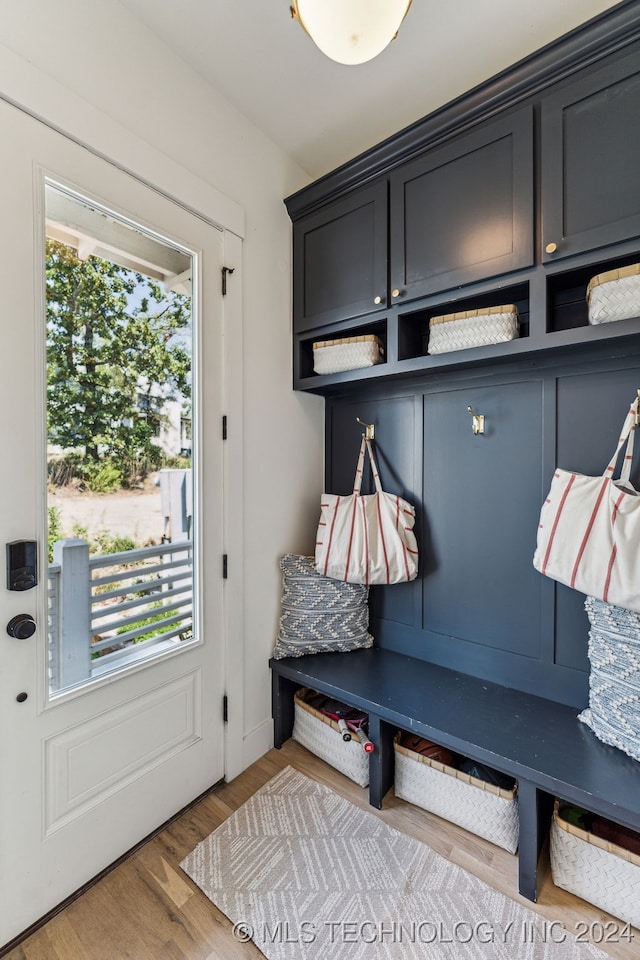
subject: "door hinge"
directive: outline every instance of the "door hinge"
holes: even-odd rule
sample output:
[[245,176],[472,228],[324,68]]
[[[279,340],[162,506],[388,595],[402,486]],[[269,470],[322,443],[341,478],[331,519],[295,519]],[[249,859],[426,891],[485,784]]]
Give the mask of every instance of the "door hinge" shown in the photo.
[[228,723],[228,696],[225,694],[223,697],[223,723]]
[[222,573],[223,579],[228,579],[228,555],[223,553],[222,564]]
[[231,268],[224,266],[221,268],[222,278],[222,296],[226,296],[227,292],[227,274],[232,274],[235,272],[235,268]]
[[225,440],[227,439],[227,431],[228,427],[227,420],[227,415],[223,415],[222,418],[222,439]]

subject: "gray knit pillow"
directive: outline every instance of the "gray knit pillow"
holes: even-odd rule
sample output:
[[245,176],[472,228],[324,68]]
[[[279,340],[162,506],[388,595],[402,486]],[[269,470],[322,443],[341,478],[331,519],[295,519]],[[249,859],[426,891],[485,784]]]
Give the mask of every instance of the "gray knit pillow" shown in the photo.
[[313,557],[286,555],[280,561],[283,579],[282,608],[278,635],[273,656],[277,659],[326,652],[343,652],[372,646],[374,638],[369,634],[368,585],[348,583],[325,577],[316,572]]
[[588,596],[585,603],[590,622],[589,643],[590,675],[589,707],[578,716],[595,734],[600,740],[621,750],[640,762],[640,613],[622,608]]

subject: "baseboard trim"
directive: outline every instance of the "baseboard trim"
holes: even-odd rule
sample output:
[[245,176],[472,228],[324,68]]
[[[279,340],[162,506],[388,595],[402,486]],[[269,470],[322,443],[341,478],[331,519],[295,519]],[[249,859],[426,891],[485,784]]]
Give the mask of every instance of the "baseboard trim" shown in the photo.
[[264,721],[249,733],[245,735],[243,745],[243,770],[247,768],[269,751],[273,746],[273,720],[269,719]]

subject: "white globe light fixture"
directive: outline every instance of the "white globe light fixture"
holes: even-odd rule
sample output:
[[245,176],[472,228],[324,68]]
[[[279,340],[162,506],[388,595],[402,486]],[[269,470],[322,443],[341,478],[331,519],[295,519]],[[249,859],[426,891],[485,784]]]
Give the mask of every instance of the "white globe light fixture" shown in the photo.
[[382,52],[395,37],[411,5],[411,0],[292,0],[291,13],[323,53],[328,57],[342,64],[353,65],[363,63],[372,59]]

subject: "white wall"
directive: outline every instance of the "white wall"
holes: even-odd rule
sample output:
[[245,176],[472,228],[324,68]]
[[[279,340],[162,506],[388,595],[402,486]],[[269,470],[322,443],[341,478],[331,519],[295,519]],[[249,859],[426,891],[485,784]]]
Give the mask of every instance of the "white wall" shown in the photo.
[[[322,479],[322,401],[291,390],[291,272],[290,225],[282,199],[309,180],[301,169],[114,0],[4,0],[0,21],[0,93],[28,109],[229,228],[229,260],[240,257],[240,244],[232,234],[243,234],[241,270],[229,280],[240,330],[232,332],[231,354],[235,369],[229,369],[231,439],[236,442],[229,479],[232,491],[242,491],[243,550],[233,529],[229,535],[230,574],[229,597],[239,605],[230,619],[244,635],[231,638],[234,644],[243,644],[243,677],[230,676],[231,771],[232,775],[261,755],[271,744],[269,658],[279,615],[280,581],[278,558],[284,552],[306,552],[312,550]],[[238,450],[238,411],[244,408],[242,449]],[[233,344],[242,346],[240,355],[233,354]],[[245,703],[240,719],[238,699]]]

